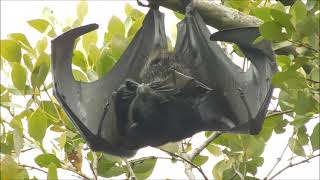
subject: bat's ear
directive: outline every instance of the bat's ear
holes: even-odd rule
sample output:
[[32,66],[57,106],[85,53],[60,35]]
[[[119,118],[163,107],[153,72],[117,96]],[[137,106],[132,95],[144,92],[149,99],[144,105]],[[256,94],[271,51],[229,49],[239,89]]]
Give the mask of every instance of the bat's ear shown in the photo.
[[273,59],[274,54],[270,42],[265,40],[255,43],[256,39],[261,36],[258,27],[245,27],[243,28],[239,28],[222,30],[215,33],[210,36],[210,40],[215,41],[220,41],[231,42],[237,44],[240,48],[253,49],[258,50],[266,55],[271,59]]

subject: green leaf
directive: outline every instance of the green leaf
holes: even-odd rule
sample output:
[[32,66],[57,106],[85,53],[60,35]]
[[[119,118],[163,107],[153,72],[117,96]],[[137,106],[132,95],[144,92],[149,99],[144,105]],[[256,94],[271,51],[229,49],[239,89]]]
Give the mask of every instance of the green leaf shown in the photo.
[[23,57],[24,63],[28,69],[28,70],[32,72],[33,70],[33,66],[32,59],[28,54],[24,54]]
[[27,79],[26,75],[27,76],[25,68],[18,63],[14,63],[12,67],[11,75],[12,81],[15,87],[20,90],[24,90],[26,82],[26,77]]
[[290,137],[289,142],[289,147],[293,153],[294,153],[299,156],[305,157],[305,155],[306,157],[305,152],[302,145],[297,139]]
[[301,114],[302,115],[312,111],[318,104],[317,103],[313,98],[311,94],[307,93],[307,92],[300,91],[299,90],[298,95],[294,108],[294,110],[297,114]]
[[89,64],[97,66],[96,65],[97,62],[101,56],[100,50],[96,47],[96,45],[91,44],[88,50],[88,60]]
[[86,60],[85,57],[81,51],[76,50],[76,51],[73,52],[72,63],[72,64],[81,68],[84,72],[88,70],[87,69],[88,65]]
[[50,180],[58,180],[57,170],[57,166],[53,163],[50,163],[48,167],[47,179]]
[[124,51],[127,47],[129,43],[128,39],[127,39],[123,37],[118,35],[114,35],[112,38],[111,43],[111,47],[113,58],[114,56],[116,60],[117,59],[120,58],[120,57]]
[[254,9],[253,11],[253,15],[266,22],[269,21],[271,21],[272,20],[270,14],[270,9],[266,7],[262,7],[260,8]]
[[44,153],[39,155],[35,158],[35,162],[41,167],[43,167],[48,168],[50,164],[54,164],[56,167],[60,168],[61,166],[60,161],[54,154]]
[[116,60],[105,51],[104,51],[99,59],[96,64],[96,70],[99,77],[103,77],[104,75],[110,71],[115,63]]
[[310,138],[311,144],[314,152],[315,151],[317,150],[320,149],[320,137],[319,139],[320,133],[320,123],[318,123],[314,128]]
[[18,41],[23,49],[27,50],[29,52],[33,52],[33,49],[25,35],[21,33],[12,33],[8,35],[8,38],[14,40]]
[[127,34],[129,30],[133,23],[133,21],[131,17],[127,17],[124,24],[126,32]]
[[283,70],[287,70],[290,65],[292,61],[290,57],[285,55],[278,55],[276,58],[277,63]]
[[104,177],[108,177],[106,178],[113,177],[121,175],[126,172],[122,167],[117,166],[113,166],[109,168],[106,173],[108,175],[101,175]]
[[217,163],[214,167],[212,171],[212,173],[215,179],[221,180],[223,179],[223,175],[224,171],[231,168],[233,163],[232,164],[232,160],[221,160],[221,161]]
[[125,27],[123,23],[118,17],[114,16],[111,16],[113,17],[109,20],[108,27],[108,32],[114,35],[119,35],[124,37],[125,35]]
[[130,37],[136,34],[141,27],[144,19],[144,16],[141,17],[134,22],[134,23],[131,27],[128,33],[128,37]]
[[82,38],[82,44],[83,48],[87,51],[88,54],[89,48],[92,44],[93,45],[95,46],[97,42],[98,38],[97,30],[90,32],[82,36],[83,40]]
[[295,128],[299,128],[303,126],[312,119],[311,115],[309,114],[305,114],[301,115],[297,114],[296,115],[294,119],[294,121],[290,122],[290,125],[294,126]]
[[285,13],[278,10],[273,9],[271,10],[270,11],[271,16],[272,14],[273,19],[281,25],[286,28],[287,32],[290,31],[288,32],[294,31],[294,28],[290,20],[291,19],[291,15]]
[[280,25],[273,21],[269,21],[262,24],[259,28],[261,34],[265,39],[270,40],[278,40],[278,41],[286,39],[286,34],[282,32],[282,29]]
[[48,42],[47,44],[47,38],[45,37],[42,38],[44,39],[39,40],[36,45],[36,49],[38,50],[39,54],[45,51],[47,47]]
[[6,86],[5,88],[1,83],[0,86],[0,92],[1,96],[6,90]]
[[271,4],[270,7],[272,9],[279,10],[277,11],[285,12],[286,10],[285,6],[280,2],[278,2]]
[[249,158],[258,157],[263,153],[265,147],[265,143],[263,139],[261,138],[257,138],[253,136],[242,135],[241,137],[243,146],[244,150],[245,149],[247,157]]
[[4,180],[17,179],[29,179],[29,176],[27,171],[23,167],[19,166],[18,165],[9,155],[7,155],[2,158],[1,163],[0,179]]
[[41,101],[41,107],[42,109],[47,115],[52,117],[56,119],[59,119],[59,115],[57,113],[57,109],[56,111],[55,106],[57,107],[58,111],[60,110],[60,106],[58,104],[54,104],[54,102],[52,101]]
[[208,161],[209,157],[207,156],[197,155],[192,161],[195,165],[200,166],[201,166]]
[[1,57],[3,57],[5,59],[10,62],[20,62],[21,56],[21,48],[17,42],[13,40],[2,40],[0,41],[1,49]]
[[136,9],[133,8],[130,4],[126,3],[125,8],[125,12],[127,16],[132,18],[134,21],[135,19],[135,21],[145,15],[140,11]]
[[53,28],[47,20],[41,19],[35,19],[33,20],[27,21],[28,24],[39,32],[42,33],[48,33],[48,36],[52,38],[56,37],[56,34]]
[[78,3],[77,8],[77,14],[78,18],[82,21],[87,14],[88,12],[88,4],[86,0],[82,0]]
[[154,169],[155,165],[157,161],[157,159],[149,159],[145,160],[141,163],[137,164],[133,166],[133,170],[135,174],[139,180],[142,179],[140,180],[146,179],[151,175]]
[[287,87],[293,89],[301,89],[306,88],[308,87],[306,81],[299,72],[289,70],[287,71],[282,72],[278,72],[273,76],[272,80],[272,84],[276,87],[281,87],[279,88]]
[[217,146],[212,143],[210,144],[205,148],[210,152],[210,153],[217,157],[222,155],[221,149]]
[[302,19],[297,22],[296,27],[297,32],[301,34],[303,36],[309,36],[315,33],[319,32],[319,22],[316,21],[315,17],[311,16],[306,16],[306,17]]
[[301,0],[297,0],[290,9],[290,14],[292,15],[294,23],[295,22],[297,22],[300,18],[300,20],[306,17],[307,13],[307,10],[305,5]]
[[81,71],[74,69],[73,68],[72,73],[73,75],[75,80],[77,81],[88,82],[88,80],[84,73],[81,72]]
[[238,135],[235,134],[231,134],[225,133],[221,135],[213,141],[216,144],[222,145],[228,147],[233,151],[242,151],[243,149],[242,150],[241,142]]
[[264,162],[264,158],[262,157],[256,157],[247,162],[245,164],[247,172],[251,173],[252,175],[256,175],[257,171],[257,167],[258,167],[262,166]]
[[32,114],[29,120],[28,124],[28,128],[30,136],[36,140],[37,141],[41,143],[46,133],[47,125],[47,116],[39,109],[32,113]]
[[300,126],[302,127],[298,128],[297,135],[297,139],[301,145],[307,145],[309,142],[309,138],[307,132],[307,130],[305,126]]
[[98,175],[104,177],[108,178],[121,175],[122,174],[126,172],[123,168],[120,167],[115,165],[116,162],[118,162],[118,160],[114,160],[109,156],[105,154],[103,154],[99,159],[98,163],[98,167],[97,172],[98,170]]
[[50,68],[50,56],[45,53],[41,53],[38,58],[34,68],[31,75],[31,83],[33,87],[37,87],[40,88],[40,87],[44,82],[46,78]]
[[1,153],[7,154],[11,154],[11,152],[14,148],[14,142],[13,133],[12,131],[7,133],[6,132],[5,143],[1,143],[1,147],[0,149]]
[[167,143],[163,145],[158,147],[160,149],[173,153],[178,152],[179,149],[178,144],[179,143],[174,142],[170,142],[168,143]]

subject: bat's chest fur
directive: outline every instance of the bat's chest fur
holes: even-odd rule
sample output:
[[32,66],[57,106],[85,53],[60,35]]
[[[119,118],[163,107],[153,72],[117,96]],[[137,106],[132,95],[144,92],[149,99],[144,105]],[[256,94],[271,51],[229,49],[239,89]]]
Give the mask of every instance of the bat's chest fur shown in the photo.
[[190,75],[190,71],[185,65],[181,63],[180,58],[173,53],[175,52],[169,52],[165,50],[161,50],[154,55],[150,57],[142,70],[140,74],[140,77],[143,83],[149,83],[157,81],[162,81],[166,79],[170,74],[173,70],[175,70],[186,75]]

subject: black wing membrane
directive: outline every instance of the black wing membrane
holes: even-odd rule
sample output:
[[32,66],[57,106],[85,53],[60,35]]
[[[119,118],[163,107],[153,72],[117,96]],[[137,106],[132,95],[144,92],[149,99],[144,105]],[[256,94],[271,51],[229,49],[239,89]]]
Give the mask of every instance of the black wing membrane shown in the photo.
[[85,83],[74,80],[72,73],[71,62],[74,43],[76,39],[82,35],[98,28],[98,25],[92,24],[73,29],[61,35],[52,41],[52,67],[54,82],[54,94],[57,99],[70,118],[92,149],[98,151],[104,151],[111,154],[128,156],[134,154],[136,150],[129,150],[122,145],[121,138],[121,134],[118,128],[121,122],[117,121],[115,106],[116,91],[126,79],[134,79],[139,81],[139,74],[149,55],[154,49],[159,48],[167,49],[167,44],[164,27],[164,15],[157,10],[150,9],[144,20],[142,28],[136,34],[132,41],[123,54],[109,73],[101,79],[91,83]]
[[252,64],[247,72],[243,71],[230,60],[216,42],[210,41],[210,33],[203,20],[197,11],[191,7],[187,7],[186,14],[186,18],[178,24],[178,35],[175,49],[183,64],[192,70],[190,76],[194,78],[212,89],[210,97],[203,103],[198,108],[201,115],[201,122],[203,125],[203,130],[214,130],[238,133],[245,133],[256,134],[260,131],[271,97],[273,89],[271,86],[271,77],[276,71],[276,65],[270,43],[265,40],[257,44],[252,43],[259,36],[259,32],[258,28],[243,28],[226,30],[218,32],[212,35],[211,39],[217,41],[225,41],[232,42],[238,45]]

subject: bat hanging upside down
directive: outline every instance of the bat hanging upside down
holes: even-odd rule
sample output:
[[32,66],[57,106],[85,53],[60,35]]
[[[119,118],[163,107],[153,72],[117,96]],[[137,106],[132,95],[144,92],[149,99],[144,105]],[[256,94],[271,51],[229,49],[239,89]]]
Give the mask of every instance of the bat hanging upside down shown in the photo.
[[[96,24],[91,24],[73,29],[61,35],[52,41],[52,57],[54,85],[54,95],[84,138],[93,150],[100,151],[120,156],[132,156],[139,148],[147,146],[158,146],[166,143],[183,139],[201,131],[219,131],[237,133],[257,134],[261,129],[272,93],[271,79],[277,68],[270,42],[262,41],[253,45],[253,41],[260,36],[258,28],[252,27],[224,30],[211,35],[199,13],[190,4],[186,9],[186,16],[178,25],[178,36],[174,51],[168,53],[164,21],[164,15],[155,7],[151,8],[145,17],[143,24],[128,47],[110,72],[102,78],[94,82],[88,83],[75,81],[72,74],[71,63],[73,47],[75,39],[84,34],[98,28]],[[252,64],[245,73],[228,58],[218,44],[213,41],[225,41],[237,44]]]

